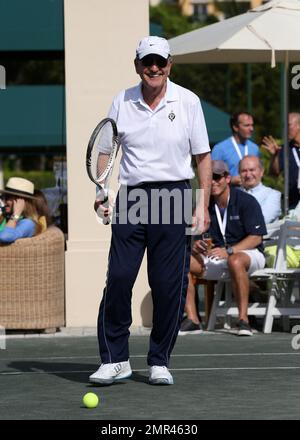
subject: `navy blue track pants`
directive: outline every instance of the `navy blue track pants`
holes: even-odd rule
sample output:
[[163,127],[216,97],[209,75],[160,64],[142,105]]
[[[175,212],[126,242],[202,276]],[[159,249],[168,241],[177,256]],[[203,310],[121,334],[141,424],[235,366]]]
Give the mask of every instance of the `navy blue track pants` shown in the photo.
[[[148,355],[148,365],[168,366],[170,356],[176,340],[180,326],[184,309],[188,280],[188,274],[190,263],[190,236],[185,234],[187,225],[184,220],[179,225],[172,221],[168,224],[162,221],[162,212],[159,212],[159,224],[151,224],[150,220],[151,202],[151,191],[165,189],[169,191],[175,190],[182,192],[182,201],[184,191],[190,188],[188,181],[166,182],[146,183],[137,188],[144,190],[148,197],[148,221],[135,224],[119,224],[118,219],[120,208],[119,193],[116,205],[117,222],[112,225],[112,238],[108,264],[107,280],[99,310],[98,323],[98,335],[100,354],[103,363],[114,363],[129,360],[129,350],[128,346],[129,328],[132,322],[131,305],[132,289],[137,276],[146,249],[147,249],[148,279],[152,294],[153,304],[153,324]],[[178,211],[178,200],[171,204],[171,220],[174,209]],[[136,187],[126,187],[126,197],[130,198],[130,194]],[[128,213],[133,204],[128,201]],[[165,209],[160,206],[160,210]]]

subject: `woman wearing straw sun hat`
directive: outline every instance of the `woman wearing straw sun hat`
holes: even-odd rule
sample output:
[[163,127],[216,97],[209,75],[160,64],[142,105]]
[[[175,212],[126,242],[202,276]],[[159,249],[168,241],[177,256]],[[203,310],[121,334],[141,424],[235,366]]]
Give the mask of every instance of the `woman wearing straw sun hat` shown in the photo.
[[30,181],[26,179],[18,177],[12,177],[8,180],[4,189],[0,190],[1,198],[4,198],[4,204],[0,218],[0,243],[12,243],[16,240],[22,238],[31,237],[41,232],[41,226],[39,223],[39,216],[34,201],[34,184]]

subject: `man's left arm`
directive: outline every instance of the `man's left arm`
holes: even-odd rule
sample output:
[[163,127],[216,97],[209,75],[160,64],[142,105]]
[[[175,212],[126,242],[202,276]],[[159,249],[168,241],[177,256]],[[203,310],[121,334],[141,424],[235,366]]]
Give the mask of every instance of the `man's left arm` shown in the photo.
[[207,152],[202,154],[196,154],[195,156],[197,171],[197,176],[199,185],[199,189],[201,189],[200,198],[197,202],[196,211],[196,220],[199,232],[204,232],[208,230],[210,225],[210,218],[208,210],[211,189],[212,175],[212,170],[211,153]]
[[[253,235],[249,235],[244,238],[244,239],[237,243],[229,247],[233,250],[233,254],[235,254],[239,252],[239,251],[246,250],[254,249],[259,245],[261,244],[262,240],[262,236]],[[227,259],[229,256],[227,252],[226,248],[213,248],[208,252],[208,256],[209,256],[220,259]]]
[[236,253],[242,250],[247,250],[254,249],[262,243],[262,241],[263,237],[259,235],[248,235],[242,240],[236,244],[232,246],[234,253]]

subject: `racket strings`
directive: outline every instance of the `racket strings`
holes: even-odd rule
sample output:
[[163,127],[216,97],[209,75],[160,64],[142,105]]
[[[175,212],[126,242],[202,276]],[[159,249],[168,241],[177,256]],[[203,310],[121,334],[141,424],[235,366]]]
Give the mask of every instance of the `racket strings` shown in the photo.
[[86,157],[86,167],[88,175],[92,181],[96,184],[103,197],[107,198],[107,194],[109,186],[110,176],[111,178],[114,162],[120,146],[116,124],[111,118],[105,118],[95,128],[90,138],[88,145]]
[[95,166],[95,170],[96,180],[100,182],[100,183],[108,176],[109,172],[112,168],[113,163],[115,159],[117,151],[117,144],[114,144],[112,152],[109,155],[101,152],[97,154],[97,161]]
[[114,133],[112,127],[111,123],[107,123],[102,126],[94,142],[94,146],[92,154],[92,166],[93,172],[96,177],[96,180],[100,182],[105,179],[108,174],[111,167],[114,161],[116,153],[116,142]]

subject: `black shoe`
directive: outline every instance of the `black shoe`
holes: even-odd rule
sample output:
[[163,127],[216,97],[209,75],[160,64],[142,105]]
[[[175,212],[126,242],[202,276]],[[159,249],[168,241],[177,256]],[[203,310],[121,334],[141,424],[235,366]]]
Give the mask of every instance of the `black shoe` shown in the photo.
[[252,330],[250,326],[247,322],[243,320],[239,320],[237,324],[238,330],[238,336],[253,336],[253,334]]
[[203,329],[201,323],[199,324],[194,323],[193,321],[187,318],[183,320],[180,328],[179,335],[194,334],[199,334],[203,333]]
[[250,315],[248,318],[249,325],[250,325],[252,329],[254,329],[258,330],[259,326],[259,323],[256,317],[257,316]]

